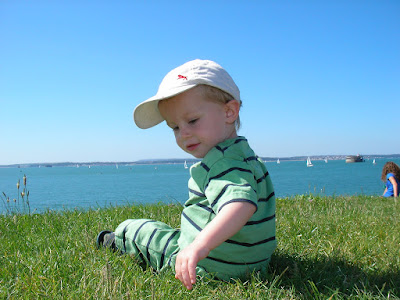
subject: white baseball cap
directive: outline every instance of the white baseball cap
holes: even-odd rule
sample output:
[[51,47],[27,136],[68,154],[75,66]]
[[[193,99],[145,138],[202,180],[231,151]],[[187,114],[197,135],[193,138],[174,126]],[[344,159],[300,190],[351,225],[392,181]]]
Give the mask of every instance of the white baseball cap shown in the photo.
[[146,129],[154,126],[160,123],[164,120],[159,111],[158,106],[158,101],[177,95],[198,85],[203,84],[215,87],[231,95],[236,100],[240,101],[240,91],[231,77],[220,65],[212,61],[196,59],[188,62],[174,69],[167,74],[162,81],[159,87],[156,95],[139,104],[134,110],[133,117],[136,124],[139,128]]

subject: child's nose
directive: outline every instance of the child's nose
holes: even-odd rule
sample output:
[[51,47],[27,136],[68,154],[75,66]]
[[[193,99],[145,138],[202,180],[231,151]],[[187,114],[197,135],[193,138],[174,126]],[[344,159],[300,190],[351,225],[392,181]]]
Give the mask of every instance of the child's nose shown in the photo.
[[190,137],[191,133],[190,128],[187,127],[189,126],[184,126],[184,127],[180,129],[180,134],[181,138],[186,138]]

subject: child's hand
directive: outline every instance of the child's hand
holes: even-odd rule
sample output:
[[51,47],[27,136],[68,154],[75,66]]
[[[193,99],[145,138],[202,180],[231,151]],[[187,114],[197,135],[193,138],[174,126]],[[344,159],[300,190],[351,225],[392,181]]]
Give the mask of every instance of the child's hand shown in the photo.
[[196,280],[196,267],[199,261],[205,258],[209,255],[210,251],[214,249],[241,229],[254,213],[256,210],[256,206],[246,202],[234,202],[226,205],[224,207],[217,215],[199,234],[191,244],[179,252],[175,265],[175,269],[176,273],[175,277],[183,283],[187,289],[191,289]]
[[198,245],[194,242],[181,251],[179,253],[176,260],[175,267],[175,271],[176,273],[175,278],[179,279],[188,290],[191,290],[193,285],[196,281],[196,271],[197,263],[208,255],[210,251],[206,248]]

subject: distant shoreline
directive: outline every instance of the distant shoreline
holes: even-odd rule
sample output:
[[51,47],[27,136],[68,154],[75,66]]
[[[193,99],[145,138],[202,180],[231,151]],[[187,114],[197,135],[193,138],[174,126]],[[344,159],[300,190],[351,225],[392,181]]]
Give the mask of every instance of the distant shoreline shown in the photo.
[[[0,165],[0,168],[13,168],[46,167],[78,167],[101,166],[116,166],[120,165],[123,166],[142,165],[165,164],[183,164],[186,160],[187,164],[193,164],[202,160],[196,159],[190,159],[178,158],[176,159],[147,159],[135,161],[127,162],[59,162],[49,163],[51,162],[35,163],[12,164],[6,165]],[[273,162],[278,160],[283,161],[306,161],[308,156],[296,156],[292,157],[259,157],[265,162]],[[312,160],[345,160],[347,155],[312,155],[308,157]],[[385,155],[376,154],[372,155],[363,155],[364,159],[378,159],[382,158],[387,159],[393,158],[394,159],[400,159],[400,154],[393,154]]]

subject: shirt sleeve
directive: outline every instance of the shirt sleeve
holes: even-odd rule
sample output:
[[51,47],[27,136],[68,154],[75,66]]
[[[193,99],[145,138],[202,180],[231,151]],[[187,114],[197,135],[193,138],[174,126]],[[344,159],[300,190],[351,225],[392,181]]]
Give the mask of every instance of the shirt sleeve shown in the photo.
[[205,184],[205,194],[208,201],[214,212],[218,213],[225,205],[234,202],[246,202],[255,205],[257,209],[257,194],[255,190],[256,186],[256,181],[253,172],[246,163],[242,163],[225,159],[215,163],[210,169]]
[[386,177],[386,178],[388,181],[390,177],[394,177],[394,174],[392,173],[388,173]]

